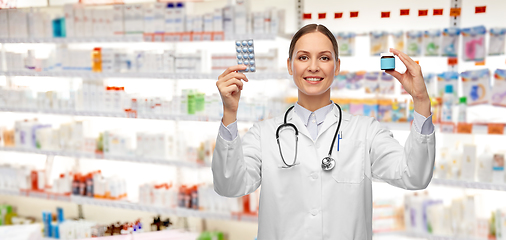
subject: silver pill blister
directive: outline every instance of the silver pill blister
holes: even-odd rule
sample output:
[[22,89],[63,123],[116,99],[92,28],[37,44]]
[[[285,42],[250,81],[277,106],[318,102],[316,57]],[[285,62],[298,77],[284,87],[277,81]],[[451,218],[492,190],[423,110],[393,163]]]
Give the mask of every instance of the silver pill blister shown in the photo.
[[255,58],[254,51],[254,43],[252,39],[248,39],[250,40],[239,40],[235,41],[237,63],[240,64],[246,65],[247,68],[238,72],[256,72]]

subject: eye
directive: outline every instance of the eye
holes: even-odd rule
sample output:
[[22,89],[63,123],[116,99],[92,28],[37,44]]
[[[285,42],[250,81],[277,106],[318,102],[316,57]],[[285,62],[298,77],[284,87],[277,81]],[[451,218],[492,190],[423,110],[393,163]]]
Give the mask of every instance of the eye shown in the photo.
[[321,60],[325,61],[329,61],[330,59],[330,58],[326,56],[323,56],[322,55]]
[[299,56],[299,58],[298,59],[303,61],[308,60],[308,57],[304,55],[303,56]]

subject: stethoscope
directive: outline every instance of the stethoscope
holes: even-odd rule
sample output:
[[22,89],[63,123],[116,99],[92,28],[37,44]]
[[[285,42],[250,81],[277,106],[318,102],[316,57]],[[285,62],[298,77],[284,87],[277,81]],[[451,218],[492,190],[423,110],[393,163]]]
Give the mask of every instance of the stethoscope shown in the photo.
[[[291,123],[287,123],[287,118],[288,114],[295,106],[291,106],[286,112],[284,118],[284,123],[277,128],[276,134],[276,138],[280,154],[283,162],[287,166],[284,168],[290,168],[296,165],[298,140],[298,130],[295,125]],[[294,129],[295,133],[295,156],[292,164],[287,164],[284,159],[279,141],[279,134],[280,130],[285,127],[289,127]],[[339,118],[338,125],[327,157],[323,157],[321,165],[322,169],[326,171],[332,170],[336,164],[335,160],[331,156],[332,150],[336,140],[339,134],[338,143],[341,138],[342,140],[342,133],[343,132],[339,133],[341,123],[342,115],[342,111],[339,105],[336,102],[335,104],[338,108],[340,113]],[[339,152],[339,145],[337,150]]]

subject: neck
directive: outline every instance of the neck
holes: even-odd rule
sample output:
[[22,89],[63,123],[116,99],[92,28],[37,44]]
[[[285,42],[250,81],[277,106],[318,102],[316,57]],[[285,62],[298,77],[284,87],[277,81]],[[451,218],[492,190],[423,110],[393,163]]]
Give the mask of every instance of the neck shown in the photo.
[[316,110],[328,105],[331,103],[330,98],[330,89],[328,89],[328,91],[320,95],[313,96],[307,95],[303,93],[300,90],[298,93],[298,104],[310,111],[312,112],[316,111]]

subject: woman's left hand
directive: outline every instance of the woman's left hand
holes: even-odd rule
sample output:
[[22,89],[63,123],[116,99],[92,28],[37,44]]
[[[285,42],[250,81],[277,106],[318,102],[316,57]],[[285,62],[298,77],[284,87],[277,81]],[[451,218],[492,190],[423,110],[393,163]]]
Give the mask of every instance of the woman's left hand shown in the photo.
[[397,56],[403,62],[407,69],[405,73],[400,73],[394,70],[386,70],[385,72],[391,75],[397,79],[402,85],[407,92],[412,96],[415,107],[415,111],[427,117],[430,115],[430,100],[423,77],[420,65],[414,61],[406,54],[396,49],[390,48],[390,52]]

